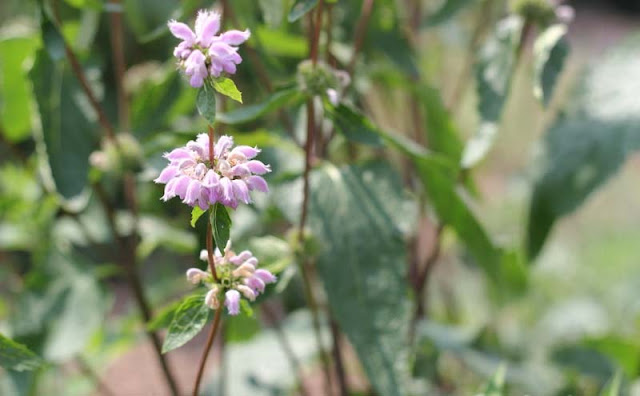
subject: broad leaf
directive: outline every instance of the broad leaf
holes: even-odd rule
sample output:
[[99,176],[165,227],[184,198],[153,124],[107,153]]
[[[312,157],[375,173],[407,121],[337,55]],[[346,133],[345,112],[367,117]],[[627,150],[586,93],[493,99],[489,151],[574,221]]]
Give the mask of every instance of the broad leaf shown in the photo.
[[328,115],[333,119],[335,129],[344,135],[348,139],[355,142],[376,146],[379,146],[383,143],[380,137],[374,130],[375,128],[369,120],[362,115],[352,111],[347,106],[339,106],[335,108],[332,106],[325,106],[328,111]]
[[305,100],[305,96],[296,89],[288,89],[274,93],[263,102],[238,108],[229,112],[218,115],[218,120],[225,124],[240,124],[252,121],[268,113],[288,105],[292,106],[296,106]]
[[215,92],[213,88],[206,82],[198,91],[196,99],[196,106],[200,115],[206,119],[210,125],[214,125],[216,118],[216,103]]
[[215,90],[221,94],[226,96],[242,104],[242,94],[235,85],[234,81],[226,77],[221,77],[213,80],[213,86]]
[[213,233],[214,245],[222,252],[226,246],[230,236],[230,230],[232,222],[227,210],[225,206],[218,201],[210,211],[210,220],[212,227]]
[[575,210],[595,190],[617,171],[629,155],[640,148],[640,103],[637,99],[637,94],[640,90],[640,38],[635,36],[612,51],[590,69],[583,77],[577,89],[569,102],[570,106],[549,130],[545,138],[545,158],[539,177],[535,183],[529,210],[529,220],[527,234],[527,249],[530,259],[538,254],[557,219]]
[[458,163],[462,154],[462,144],[455,124],[450,114],[442,101],[440,94],[437,89],[429,86],[420,86],[418,94],[424,106],[426,118],[426,130],[428,147],[434,151],[445,155],[454,162]]
[[288,18],[288,22],[295,22],[303,16],[317,6],[318,0],[296,0],[295,4],[292,7],[289,13]]
[[[89,155],[97,146],[98,139],[97,133],[96,115],[79,83],[72,74],[65,59],[57,59],[59,55],[54,47],[62,45],[62,38],[50,24],[48,28],[44,28],[45,42],[49,51],[42,49],[38,51],[35,62],[30,74],[40,115],[41,133],[37,135],[37,141],[46,157],[57,190],[65,199],[71,199],[81,194],[87,184],[89,165]],[[49,54],[56,56],[53,60]]]
[[27,138],[31,131],[31,94],[26,74],[23,67],[26,59],[33,56],[38,42],[35,37],[12,37],[0,39],[0,129],[6,139],[12,142],[16,142]]
[[331,312],[353,345],[376,392],[382,395],[406,395],[405,384],[408,373],[408,321],[410,317],[411,305],[405,280],[405,248],[402,233],[397,225],[397,216],[406,216],[401,178],[387,166],[380,164],[374,164],[364,167],[355,166],[338,169],[329,165],[314,172],[311,185],[310,218],[311,227],[324,243],[325,249],[318,257],[318,270],[326,290]]
[[19,371],[34,370],[40,367],[45,362],[24,345],[18,343],[0,334],[0,367],[7,369]]
[[569,46],[565,38],[567,30],[566,25],[561,24],[557,24],[549,27],[538,36],[534,45],[534,95],[546,106],[549,102],[552,96],[555,85],[564,65],[564,63],[569,51]]
[[475,74],[479,104],[479,112],[481,120],[479,128],[475,136],[468,141],[463,154],[461,163],[463,168],[470,168],[480,161],[490,149],[495,139],[498,127],[498,123],[504,107],[513,75],[515,71],[517,60],[516,52],[519,44],[523,26],[522,18],[515,16],[510,16],[499,22],[495,31],[482,48],[479,54],[479,58],[475,70]]
[[168,330],[162,349],[162,353],[166,353],[183,345],[189,341],[199,333],[210,319],[212,311],[204,302],[204,293],[198,293],[186,298],[175,312]]
[[195,228],[196,223],[198,220],[206,211],[201,209],[199,206],[194,206],[191,213],[191,219],[190,223],[191,227]]
[[437,26],[450,20],[459,12],[467,6],[473,3],[475,0],[445,0],[440,8],[433,13],[433,14],[429,16],[423,25],[429,27]]

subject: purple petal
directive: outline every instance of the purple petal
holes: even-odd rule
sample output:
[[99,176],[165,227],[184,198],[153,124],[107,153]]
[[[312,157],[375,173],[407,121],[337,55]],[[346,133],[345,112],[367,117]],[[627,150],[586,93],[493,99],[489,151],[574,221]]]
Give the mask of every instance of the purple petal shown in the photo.
[[199,180],[192,179],[189,183],[183,202],[193,206],[199,198],[202,186]]
[[230,315],[235,315],[239,314],[240,304],[239,305],[240,299],[240,293],[236,290],[230,290],[225,293],[225,303],[224,303],[227,308]]
[[166,158],[172,162],[175,161],[192,158],[190,152],[184,148],[177,148],[168,153],[165,153],[164,156]]
[[165,184],[166,183],[174,177],[178,172],[178,167],[174,166],[167,166],[154,181],[156,183],[161,183]]
[[179,196],[182,199],[184,199],[191,180],[192,179],[187,176],[182,176],[180,177],[172,179],[176,181],[174,189],[175,195]]
[[250,170],[246,164],[238,164],[230,169],[230,173],[234,176],[241,177],[243,177],[251,175],[251,171]]
[[239,45],[243,43],[250,37],[250,32],[248,28],[244,31],[234,30],[230,30],[220,35],[220,40],[230,45],[235,45],[235,46]]
[[165,201],[165,202],[172,198],[176,196],[175,187],[179,179],[177,178],[172,178],[166,185],[164,190],[164,194],[161,198],[161,200]]
[[214,11],[210,13],[205,11],[201,11],[198,16],[196,22],[196,33],[200,44],[205,47],[209,46],[215,34],[219,31],[220,27],[220,15]]
[[216,158],[220,158],[223,154],[233,146],[233,138],[227,135],[222,135],[218,140],[215,145],[214,150],[214,155]]
[[271,172],[270,166],[266,165],[260,161],[256,160],[252,160],[250,161],[249,161],[245,164],[252,173],[260,175]]
[[260,278],[256,276],[253,276],[245,280],[245,284],[254,290],[260,293],[264,291],[265,287],[265,283]]
[[253,255],[250,251],[246,250],[245,250],[235,256],[232,257],[228,260],[232,263],[236,265],[239,265],[243,263],[248,259],[252,257],[253,257]]
[[242,145],[235,147],[231,152],[231,153],[238,152],[244,155],[247,159],[251,159],[255,157],[261,150],[256,148],[244,145]]
[[168,22],[168,26],[172,34],[176,37],[183,40],[188,43],[193,43],[196,37],[194,33],[186,24],[172,20]]
[[233,188],[232,183],[230,179],[226,177],[222,177],[219,183],[224,199],[229,200],[233,199],[234,198],[233,193]]
[[277,277],[273,275],[270,271],[263,269],[257,269],[253,275],[259,278],[266,284],[272,283],[276,282],[277,278]]
[[208,170],[205,176],[202,181],[203,185],[204,186],[208,188],[213,187],[218,185],[220,177],[219,176],[216,172],[210,169],[211,170]]
[[257,176],[253,175],[255,176],[251,176],[247,179],[247,183],[250,189],[251,190],[255,189],[259,191],[267,193],[269,191],[268,186],[265,180],[260,176]]
[[223,63],[223,70],[229,74],[235,74],[237,70],[236,64],[232,62],[228,61]]
[[233,190],[236,198],[242,201],[246,204],[250,203],[251,200],[249,195],[249,191],[247,185],[245,184],[247,183],[242,180],[236,179],[238,180],[232,180]]

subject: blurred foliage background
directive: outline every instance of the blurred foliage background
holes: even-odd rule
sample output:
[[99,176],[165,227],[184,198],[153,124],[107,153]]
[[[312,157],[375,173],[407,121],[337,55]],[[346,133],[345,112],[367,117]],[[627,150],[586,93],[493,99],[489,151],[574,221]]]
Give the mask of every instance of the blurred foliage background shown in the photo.
[[[254,307],[254,316],[225,317],[222,339],[217,342],[205,379],[205,394],[500,395],[640,395],[640,300],[638,174],[640,103],[640,20],[636,1],[574,1],[575,17],[571,22],[531,11],[556,7],[545,0],[367,0],[361,1],[243,0],[204,2],[200,0],[4,0],[0,5],[0,395],[127,395],[189,393],[204,340],[203,335],[161,358],[156,354],[177,301],[191,292],[183,272],[196,264],[205,239],[204,222],[189,227],[189,209],[177,201],[161,202],[162,188],[152,182],[165,162],[161,155],[207,129],[196,110],[196,92],[181,76],[171,55],[176,42],[165,27],[169,18],[192,22],[200,7],[221,10],[225,28],[252,29],[252,38],[240,51],[244,60],[233,79],[245,98],[242,105],[219,98],[217,131],[233,135],[238,143],[263,147],[260,159],[272,165],[269,195],[232,213],[234,248],[249,248],[280,279]],[[323,90],[312,91],[299,64],[309,58],[313,16],[323,13],[319,56],[330,72],[341,69],[351,76],[338,104],[328,101]],[[308,101],[313,102],[318,133],[313,152],[307,237],[299,244],[295,236],[301,212]],[[311,270],[321,312],[320,335],[328,356],[332,389],[324,385],[324,360],[314,339],[313,322],[299,268]]]

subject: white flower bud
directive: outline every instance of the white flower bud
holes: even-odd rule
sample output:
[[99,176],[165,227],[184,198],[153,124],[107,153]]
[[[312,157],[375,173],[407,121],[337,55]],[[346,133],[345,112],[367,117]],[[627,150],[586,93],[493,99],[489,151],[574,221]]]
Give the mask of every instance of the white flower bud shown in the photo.
[[187,270],[186,274],[188,281],[192,283],[193,284],[197,284],[208,278],[208,273],[199,269],[195,268],[191,268]]
[[217,296],[218,292],[218,287],[214,287],[206,294],[205,299],[205,304],[211,308],[212,309],[218,309],[220,304]]
[[245,285],[239,285],[235,287],[238,291],[242,293],[245,297],[251,301],[255,301],[256,296],[255,292],[249,287]]

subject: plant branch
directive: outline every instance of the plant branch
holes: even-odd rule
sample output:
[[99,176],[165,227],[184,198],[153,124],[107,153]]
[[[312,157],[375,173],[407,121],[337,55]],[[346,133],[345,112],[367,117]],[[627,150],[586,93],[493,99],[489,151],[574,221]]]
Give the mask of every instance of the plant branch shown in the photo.
[[363,0],[360,16],[356,25],[354,36],[354,41],[352,55],[346,70],[350,75],[353,73],[357,59],[357,56],[361,49],[366,35],[366,32],[372,11],[374,0]]
[[333,358],[335,362],[336,369],[340,394],[340,396],[348,396],[349,394],[345,371],[344,364],[341,351],[341,333],[338,324],[332,317],[330,320],[330,328],[332,337],[333,345],[332,352],[333,350]]
[[206,345],[200,360],[199,367],[196,378],[194,386],[193,396],[197,396],[199,394],[199,390],[203,374],[207,359],[218,329],[221,320],[221,316],[222,308],[223,304],[221,303],[219,308],[217,309],[214,317],[213,324],[209,333]]
[[219,281],[215,268],[214,253],[213,244],[212,225],[209,218],[207,221],[207,228],[206,243],[208,262],[211,273],[215,282]]

